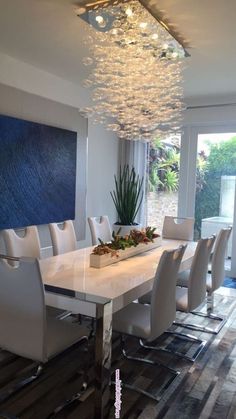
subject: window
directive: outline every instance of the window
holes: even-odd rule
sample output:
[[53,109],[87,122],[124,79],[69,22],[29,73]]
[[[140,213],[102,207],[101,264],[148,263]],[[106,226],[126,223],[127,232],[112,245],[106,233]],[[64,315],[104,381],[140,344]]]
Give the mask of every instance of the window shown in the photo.
[[148,152],[148,166],[147,199],[147,224],[156,227],[159,234],[162,230],[163,222],[165,215],[177,216],[178,208],[179,167],[180,157],[180,149],[181,139],[180,135],[175,135],[164,140],[157,138],[154,142],[150,144]]

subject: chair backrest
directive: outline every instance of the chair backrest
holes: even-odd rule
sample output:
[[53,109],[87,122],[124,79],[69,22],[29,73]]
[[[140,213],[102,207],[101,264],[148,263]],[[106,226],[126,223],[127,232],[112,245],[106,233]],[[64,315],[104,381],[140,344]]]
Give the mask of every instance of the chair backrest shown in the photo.
[[51,223],[50,222],[49,227],[51,238],[53,249],[53,256],[69,252],[76,250],[77,246],[76,245],[76,237],[74,228],[72,220],[68,220],[63,223],[63,229],[59,227],[57,223]]
[[38,361],[46,362],[46,346],[45,342],[46,330],[46,315],[44,293],[44,289],[41,277],[38,260],[36,259],[22,258],[17,262],[17,266],[12,266],[4,259],[0,256],[0,347],[13,353]]
[[163,225],[162,234],[162,238],[172,239],[187,240],[189,241],[193,240],[194,224],[194,218],[184,218],[168,216],[165,216]]
[[159,262],[155,276],[151,298],[151,333],[150,340],[152,340],[160,335],[171,326],[176,316],[176,285],[177,275],[181,261],[187,245],[181,246],[177,249],[169,250],[164,251]]
[[[6,251],[7,255],[15,257],[25,257],[40,258],[40,243],[39,239],[38,230],[36,226],[30,226],[25,228],[24,234],[21,238],[13,229],[2,230],[4,242],[5,242]],[[14,266],[13,260],[8,262],[13,266]]]
[[199,240],[195,251],[190,270],[189,278],[188,283],[188,311],[191,311],[195,309],[204,302],[206,295],[206,280],[208,269],[208,265],[211,253],[215,240],[215,235],[208,238],[204,238]]
[[211,267],[211,271],[212,285],[211,292],[212,292],[219,288],[222,284],[224,280],[225,274],[225,262],[226,250],[228,242],[232,229],[232,227],[228,227],[230,228],[221,229],[217,236],[215,243],[212,259]]
[[105,216],[97,217],[88,217],[88,221],[91,233],[92,243],[92,245],[96,245],[100,243],[98,239],[100,239],[104,242],[110,242],[112,239],[112,232],[108,216],[104,215]]

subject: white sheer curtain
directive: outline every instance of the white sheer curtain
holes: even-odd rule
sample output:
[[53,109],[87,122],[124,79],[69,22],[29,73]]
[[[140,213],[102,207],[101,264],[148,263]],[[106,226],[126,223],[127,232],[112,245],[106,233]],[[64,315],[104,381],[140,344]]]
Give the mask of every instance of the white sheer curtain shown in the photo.
[[148,147],[147,143],[137,141],[119,140],[119,141],[119,166],[123,167],[123,166],[128,164],[130,167],[134,167],[135,171],[140,177],[144,177],[143,188],[143,199],[141,207],[137,217],[137,222],[140,223],[143,227],[146,226],[146,199],[147,167],[147,151]]

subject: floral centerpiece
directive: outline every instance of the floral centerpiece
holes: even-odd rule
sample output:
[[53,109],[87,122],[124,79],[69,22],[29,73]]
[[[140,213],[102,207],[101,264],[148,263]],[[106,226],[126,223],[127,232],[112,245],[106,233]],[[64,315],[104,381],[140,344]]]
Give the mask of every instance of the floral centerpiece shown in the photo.
[[90,257],[90,266],[97,267],[102,267],[118,261],[113,259],[119,259],[119,260],[127,258],[151,249],[160,245],[160,235],[155,232],[156,228],[147,227],[140,230],[132,229],[130,233],[125,236],[119,235],[119,230],[116,234],[113,230],[112,238],[112,242],[105,243],[100,239],[100,244],[95,247]]

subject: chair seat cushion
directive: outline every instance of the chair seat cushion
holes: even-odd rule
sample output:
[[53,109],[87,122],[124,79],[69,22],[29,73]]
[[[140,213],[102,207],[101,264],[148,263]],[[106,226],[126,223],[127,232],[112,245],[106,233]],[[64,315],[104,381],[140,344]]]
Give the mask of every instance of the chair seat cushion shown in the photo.
[[150,306],[136,303],[132,303],[127,306],[113,315],[113,330],[123,334],[127,334],[141,338],[147,339],[150,335]]
[[183,271],[178,274],[177,281],[177,286],[184,287],[188,287],[188,282],[189,278],[190,270],[185,270],[187,271]]
[[53,317],[47,317],[47,336],[46,340],[47,344],[47,357],[48,359],[63,351],[77,342],[84,336],[89,336],[89,331],[86,327],[82,326],[77,323],[72,323],[67,320],[59,320]]
[[188,289],[184,287],[176,287],[176,310],[186,312],[188,312]]

